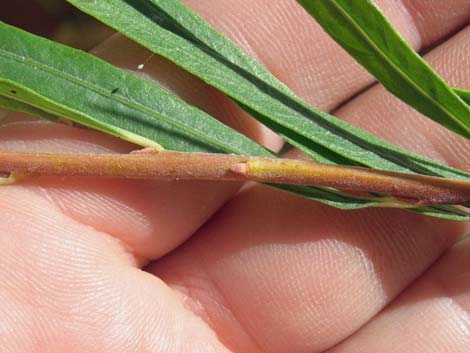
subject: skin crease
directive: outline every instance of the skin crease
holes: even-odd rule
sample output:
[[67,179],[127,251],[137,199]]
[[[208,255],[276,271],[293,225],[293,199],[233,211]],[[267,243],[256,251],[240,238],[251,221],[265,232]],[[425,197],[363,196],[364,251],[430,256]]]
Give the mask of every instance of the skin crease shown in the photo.
[[[0,352],[329,352],[466,352],[470,349],[468,265],[469,253],[466,224],[427,218],[403,211],[378,209],[349,212],[340,211],[261,186],[248,187],[234,197],[239,185],[231,184],[41,178],[0,190]],[[370,85],[373,80],[321,31],[293,0],[218,0],[184,1],[261,62],[303,98],[323,109],[331,110]],[[468,53],[470,38],[468,2],[464,0],[440,1],[379,1],[386,14],[417,50],[445,40],[425,57],[453,85],[470,88]],[[416,113],[376,85],[336,111],[338,116],[395,143],[468,170],[468,142],[450,133]],[[281,148],[280,140],[207,86],[156,57],[117,35],[95,51],[109,61],[158,81],[187,100],[274,149]],[[5,150],[73,152],[129,152],[137,147],[96,132],[43,122],[12,113],[0,121],[0,149]],[[145,62],[143,71],[136,68]]]

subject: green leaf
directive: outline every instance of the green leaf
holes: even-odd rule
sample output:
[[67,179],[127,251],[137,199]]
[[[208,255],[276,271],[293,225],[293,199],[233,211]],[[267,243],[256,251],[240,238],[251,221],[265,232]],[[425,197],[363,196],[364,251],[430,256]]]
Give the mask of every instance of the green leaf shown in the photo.
[[290,143],[320,162],[359,165],[377,169],[404,172],[412,172],[458,179],[470,178],[470,174],[443,165],[399,148],[310,106],[298,98],[284,85],[253,59],[244,54],[241,50],[178,0],[105,0],[99,1],[77,0],[67,0],[73,5],[111,26],[155,53],[165,57],[226,94],[256,118],[278,133]]
[[[257,156],[276,157],[273,153],[203,112],[156,85],[113,66],[89,54],[41,38],[0,22],[0,97],[0,107],[25,112],[55,120],[59,116],[138,144],[144,146],[158,147],[187,152],[222,152]],[[291,186],[290,191],[328,204],[339,208],[350,209],[375,205],[379,202],[357,197],[345,196],[334,190]]]
[[187,104],[172,94],[150,82],[130,74],[86,53],[66,47],[32,35],[5,24],[0,24],[0,71],[0,94],[9,99],[10,104],[14,101],[33,106],[51,114],[68,117],[79,123],[145,146],[158,147],[155,142],[166,145],[168,149],[205,152],[243,152],[256,155],[265,155],[270,154],[265,149],[199,110]]
[[464,101],[468,104],[470,105],[470,90],[468,90],[457,88],[453,88],[454,92]]
[[420,112],[451,130],[465,137],[470,137],[470,108],[405,41],[395,30],[391,24],[371,0],[358,1],[342,0],[297,0],[317,21],[329,35],[381,82],[390,92]]

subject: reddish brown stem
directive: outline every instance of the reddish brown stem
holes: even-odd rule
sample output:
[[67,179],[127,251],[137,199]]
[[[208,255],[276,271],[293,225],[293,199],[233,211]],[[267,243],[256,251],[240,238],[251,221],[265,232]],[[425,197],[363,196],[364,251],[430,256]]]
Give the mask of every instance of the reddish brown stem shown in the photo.
[[25,153],[0,152],[0,173],[30,176],[78,176],[109,177],[178,180],[201,180],[254,181],[272,183],[299,184],[331,187],[344,190],[381,193],[423,204],[470,204],[470,182],[418,175],[380,171],[353,167],[335,166],[297,160],[262,158],[221,154],[186,153],[168,151],[119,155],[104,155]]

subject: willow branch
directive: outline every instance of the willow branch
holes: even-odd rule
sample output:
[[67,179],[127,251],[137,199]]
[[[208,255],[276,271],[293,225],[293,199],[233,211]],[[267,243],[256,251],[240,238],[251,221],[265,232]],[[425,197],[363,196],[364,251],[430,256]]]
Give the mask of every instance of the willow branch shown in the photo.
[[61,154],[0,152],[0,175],[39,176],[73,176],[179,180],[258,181],[259,182],[310,185],[335,188],[343,190],[380,193],[422,204],[435,204],[464,205],[470,203],[470,181],[452,180],[437,177],[380,171],[363,168],[328,165],[291,159],[276,159],[220,154],[187,153],[168,151],[155,152],[150,153],[112,154]]

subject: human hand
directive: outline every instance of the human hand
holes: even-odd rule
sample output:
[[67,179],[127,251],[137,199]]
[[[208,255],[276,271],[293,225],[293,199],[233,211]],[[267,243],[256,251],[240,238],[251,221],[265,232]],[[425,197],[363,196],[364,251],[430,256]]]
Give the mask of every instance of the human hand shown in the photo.
[[[134,181],[67,178],[38,178],[0,189],[0,352],[185,352],[310,352],[467,352],[470,348],[470,243],[461,240],[468,230],[466,224],[428,218],[400,210],[379,209],[340,211],[260,185],[251,186],[235,196],[240,185],[232,183]],[[374,80],[326,36],[294,0],[185,0],[192,7],[262,63],[306,101],[329,112],[371,84]],[[334,112],[337,116],[401,146],[466,170],[470,169],[470,144],[405,106],[379,86],[374,86]],[[118,35],[104,43],[95,53],[116,64],[155,79],[187,100],[273,149],[281,149],[281,140],[241,111],[235,104],[197,80]],[[37,120],[13,113],[0,123],[0,146],[1,150],[56,152],[129,153],[135,146],[96,132]],[[395,0],[379,2],[388,17],[416,49],[424,49],[464,26],[470,10],[467,0]],[[469,25],[425,56],[453,86],[470,87],[468,52],[470,43]]]

